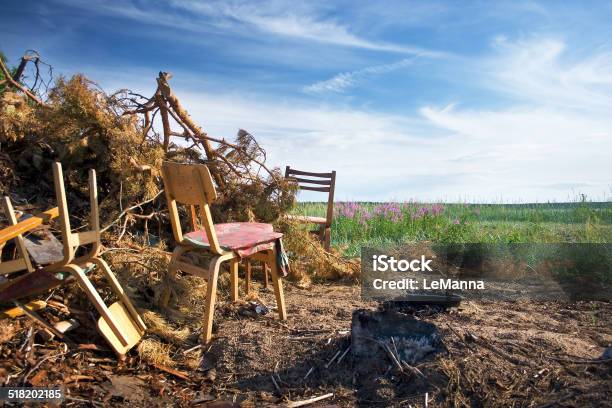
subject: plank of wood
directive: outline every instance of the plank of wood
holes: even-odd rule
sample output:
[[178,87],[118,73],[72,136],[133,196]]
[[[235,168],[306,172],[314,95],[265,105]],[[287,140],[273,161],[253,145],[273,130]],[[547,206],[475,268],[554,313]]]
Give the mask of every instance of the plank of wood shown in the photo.
[[[24,315],[26,313],[19,307],[14,307],[0,312],[0,318],[16,318]],[[31,311],[35,311],[43,309],[47,306],[47,302],[40,300],[34,300],[24,305],[27,309]]]
[[57,207],[55,207],[40,214],[28,218],[12,226],[0,230],[0,244],[4,243],[39,226],[48,221],[59,216],[59,211]]

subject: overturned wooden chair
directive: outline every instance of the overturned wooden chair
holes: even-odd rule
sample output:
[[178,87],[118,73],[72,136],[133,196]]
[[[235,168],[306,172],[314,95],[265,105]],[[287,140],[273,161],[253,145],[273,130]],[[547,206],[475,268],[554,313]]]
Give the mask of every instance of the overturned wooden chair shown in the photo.
[[293,169],[286,165],[285,178],[296,183],[299,190],[323,192],[328,194],[327,203],[326,216],[322,217],[299,215],[289,215],[288,218],[303,223],[314,224],[318,225],[317,235],[325,249],[329,252],[331,245],[331,226],[333,219],[334,191],[335,189],[336,171],[328,173],[317,173],[309,172]]
[[[57,209],[63,245],[62,258],[57,261],[12,280],[1,288],[0,301],[5,301],[41,293],[65,283],[71,278],[75,278],[101,316],[97,323],[100,332],[121,359],[138,342],[146,330],[146,326],[108,265],[99,255],[101,246],[96,175],[92,168],[89,173],[90,215],[90,230],[72,233],[61,165],[55,162],[53,169],[56,194],[58,205]],[[118,300],[110,306],[106,305],[86,274],[95,268],[99,269],[108,281]],[[86,245],[92,246],[84,255],[76,257],[78,248]],[[32,223],[27,219],[10,227],[16,229],[22,224]]]
[[[212,326],[216,297],[217,284],[220,266],[224,262],[229,262],[231,283],[231,300],[238,300],[238,263],[243,258],[256,259],[266,262],[270,267],[279,316],[282,320],[287,319],[279,264],[286,262],[280,241],[282,234],[273,231],[272,225],[260,223],[236,223],[214,224],[212,218],[209,205],[216,201],[217,195],[209,169],[204,165],[164,162],[162,169],[162,173],[174,237],[178,245],[175,249],[169,264],[169,274],[173,279],[179,270],[207,279],[207,294],[205,307],[203,331],[203,343],[209,343],[212,338]],[[202,228],[198,229],[196,219],[192,218],[193,231],[183,235],[177,204],[190,205],[192,217],[197,214],[195,208],[199,209]],[[184,256],[193,251],[200,251],[213,255],[208,268],[203,268]]]

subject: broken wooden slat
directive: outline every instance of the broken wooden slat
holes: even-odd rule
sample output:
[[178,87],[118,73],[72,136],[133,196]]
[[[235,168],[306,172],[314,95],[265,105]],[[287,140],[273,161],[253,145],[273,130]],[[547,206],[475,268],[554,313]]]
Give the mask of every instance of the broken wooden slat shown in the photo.
[[59,216],[59,211],[57,207],[55,207],[40,214],[28,218],[12,226],[0,230],[0,244],[4,243],[16,237],[37,227],[50,220]]
[[[16,318],[24,315],[25,314],[24,310],[20,307],[14,307],[0,312],[0,318]],[[47,306],[47,302],[40,300],[35,300],[23,305],[30,311],[35,311],[43,309]]]

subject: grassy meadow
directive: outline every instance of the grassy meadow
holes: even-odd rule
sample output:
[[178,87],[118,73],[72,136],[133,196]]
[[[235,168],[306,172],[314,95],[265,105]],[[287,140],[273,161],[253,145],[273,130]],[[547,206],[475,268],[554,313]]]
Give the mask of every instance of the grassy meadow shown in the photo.
[[[335,202],[332,230],[332,245],[344,255],[350,257],[359,256],[361,246],[389,247],[406,242],[428,241],[445,243],[612,243],[612,202],[591,203],[586,201],[571,203],[516,204],[451,204],[404,202],[370,203],[360,202]],[[301,215],[324,216],[326,209],[326,203],[306,202],[298,204],[292,213]]]

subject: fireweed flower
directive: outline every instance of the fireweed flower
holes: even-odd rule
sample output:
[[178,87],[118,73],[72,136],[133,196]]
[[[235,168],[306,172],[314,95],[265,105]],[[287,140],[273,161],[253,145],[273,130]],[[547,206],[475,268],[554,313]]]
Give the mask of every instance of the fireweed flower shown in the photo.
[[353,202],[340,202],[335,206],[335,210],[336,216],[350,218],[354,218],[359,211],[361,207],[359,203]]
[[442,214],[443,210],[444,212],[444,207],[442,204],[436,203],[437,204],[433,204],[431,208],[431,214],[435,216]]
[[374,215],[387,219],[393,222],[399,222],[403,217],[403,213],[400,204],[392,202],[390,203],[385,203],[375,207],[373,211]]
[[373,214],[367,211],[363,211],[365,212],[360,213],[360,217],[359,222],[362,226],[366,226],[368,221],[373,218]]
[[454,225],[458,225],[460,224],[460,220],[458,219],[454,219],[453,222]]

